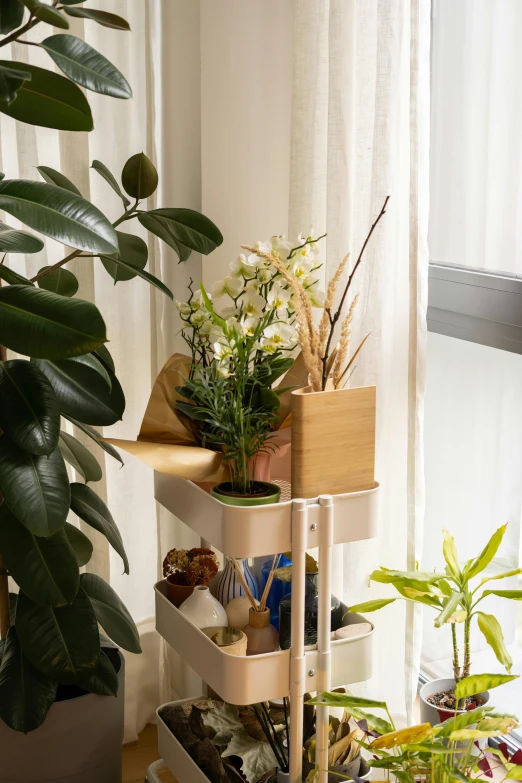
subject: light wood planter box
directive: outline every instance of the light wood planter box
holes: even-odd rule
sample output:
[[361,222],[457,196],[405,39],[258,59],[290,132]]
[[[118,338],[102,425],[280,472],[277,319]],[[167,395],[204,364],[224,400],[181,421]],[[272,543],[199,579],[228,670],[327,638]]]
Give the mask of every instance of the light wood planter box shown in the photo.
[[292,498],[309,498],[324,494],[339,494],[356,492],[370,489],[375,486],[375,446],[376,386],[312,392],[309,387],[294,391],[292,395]]

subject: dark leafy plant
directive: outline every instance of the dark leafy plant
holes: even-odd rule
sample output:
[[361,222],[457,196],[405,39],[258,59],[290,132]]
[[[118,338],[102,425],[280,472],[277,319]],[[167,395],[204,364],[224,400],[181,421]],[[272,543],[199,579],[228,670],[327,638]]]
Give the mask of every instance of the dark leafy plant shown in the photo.
[[[31,280],[11,270],[4,262],[9,253],[37,253],[44,245],[39,235],[0,223],[0,517],[0,718],[12,728],[26,733],[40,727],[54,701],[58,685],[76,685],[89,692],[116,695],[118,684],[116,673],[101,644],[98,623],[117,646],[140,653],[139,635],[130,615],[112,588],[96,575],[79,572],[93,554],[90,539],[67,521],[69,510],[104,535],[122,559],[125,573],[129,566],[122,538],[108,508],[88,484],[103,475],[97,459],[76,437],[63,429],[62,419],[70,422],[112,457],[122,461],[115,449],[102,441],[96,426],[110,425],[122,418],[126,402],[108,349],[104,318],[92,303],[76,298],[78,278],[63,266],[74,258],[99,259],[115,283],[139,276],[172,298],[172,292],[147,270],[147,245],[140,237],[115,229],[133,218],[176,250],[181,262],[194,250],[207,254],[223,241],[220,232],[208,218],[185,208],[140,209],[141,202],[155,191],[159,177],[152,163],[142,152],[129,159],[122,172],[123,189],[103,162],[93,161],[93,167],[119,196],[123,205],[122,215],[112,224],[62,173],[41,165],[38,169],[44,182],[0,179],[0,208],[29,228],[72,249],[59,263],[41,269]],[[24,122],[69,130],[91,130],[92,119],[87,101],[77,84],[116,97],[130,97],[130,88],[122,76],[107,60],[73,36],[55,35],[41,43],[68,78],[27,65],[0,60],[0,111]],[[79,2],[47,5],[34,0],[2,0],[0,11],[0,47],[17,39],[39,22],[67,28],[67,16],[83,17],[117,29],[129,29],[126,22],[113,14],[78,7]],[[65,463],[69,463],[86,483],[70,482]],[[19,590],[9,595],[8,576]],[[7,348],[23,358],[7,358]]]

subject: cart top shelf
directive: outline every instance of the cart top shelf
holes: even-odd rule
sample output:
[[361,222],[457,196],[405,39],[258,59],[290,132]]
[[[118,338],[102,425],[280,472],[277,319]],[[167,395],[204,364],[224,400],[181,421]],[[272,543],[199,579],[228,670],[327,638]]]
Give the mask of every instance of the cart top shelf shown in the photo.
[[[236,558],[254,557],[288,551],[292,548],[291,529],[292,501],[255,507],[239,507],[224,505],[207,491],[191,481],[155,472],[155,499],[221,552]],[[343,543],[374,538],[377,534],[379,484],[372,489],[341,495],[334,495],[334,543]],[[312,548],[318,545],[319,506],[317,498],[308,499],[308,547]]]

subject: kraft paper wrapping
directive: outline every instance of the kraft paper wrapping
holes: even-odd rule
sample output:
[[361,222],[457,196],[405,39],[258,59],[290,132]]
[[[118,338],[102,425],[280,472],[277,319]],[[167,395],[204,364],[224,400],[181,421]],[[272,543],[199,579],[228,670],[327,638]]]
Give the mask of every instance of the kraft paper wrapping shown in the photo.
[[[135,456],[159,472],[187,479],[196,482],[219,482],[228,478],[226,469],[222,464],[223,454],[198,446],[192,421],[176,410],[176,401],[181,398],[174,387],[182,385],[188,374],[191,362],[190,357],[176,353],[167,361],[155,381],[138,436],[136,440],[109,438],[103,440]],[[281,406],[278,413],[279,432],[270,442],[282,456],[282,451],[288,449],[290,442],[290,390],[281,395]],[[307,384],[307,375],[302,357],[298,356],[294,364],[280,382],[281,388],[290,386],[299,388]]]

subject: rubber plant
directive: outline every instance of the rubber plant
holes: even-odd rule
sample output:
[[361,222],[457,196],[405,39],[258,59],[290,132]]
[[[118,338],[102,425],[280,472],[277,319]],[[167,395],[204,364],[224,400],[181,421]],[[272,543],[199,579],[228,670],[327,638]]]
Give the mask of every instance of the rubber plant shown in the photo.
[[[118,684],[116,671],[104,651],[98,625],[120,648],[140,653],[138,633],[131,616],[111,586],[95,574],[79,573],[92,556],[92,545],[88,537],[68,521],[69,510],[104,535],[122,559],[125,573],[130,570],[122,539],[110,511],[88,483],[102,478],[99,461],[76,437],[64,430],[63,421],[70,422],[120,463],[119,454],[102,440],[95,427],[110,425],[122,418],[126,402],[109,352],[104,319],[94,304],[77,298],[78,280],[64,265],[74,258],[99,259],[115,283],[139,276],[173,298],[167,286],[145,270],[148,246],[140,237],[116,230],[117,226],[134,218],[175,250],[182,262],[195,250],[207,254],[223,241],[220,232],[210,220],[188,208],[140,210],[141,201],[156,191],[158,176],[152,162],[141,152],[124,164],[121,186],[106,166],[95,160],[92,167],[115,189],[123,204],[121,216],[112,224],[63,174],[45,166],[37,167],[44,181],[0,179],[0,208],[34,231],[0,225],[0,509],[0,718],[15,731],[29,732],[42,725],[60,686],[79,685],[84,691],[115,696]],[[67,130],[92,130],[92,114],[80,86],[115,97],[126,98],[132,94],[126,80],[104,57],[74,36],[54,35],[41,43],[66,76],[21,63],[0,60],[0,111],[22,122]],[[32,0],[2,0],[0,11],[0,47],[17,39],[38,23],[68,28],[67,16],[84,18],[122,31],[130,28],[125,20],[103,11],[79,8],[74,0],[48,5]],[[36,253],[44,247],[41,235],[54,239],[70,249],[63,259],[29,279],[10,269],[5,263],[8,253]],[[84,481],[70,482],[65,462],[69,463]],[[19,589],[9,594],[8,576]],[[7,348],[21,357],[7,358]]]

